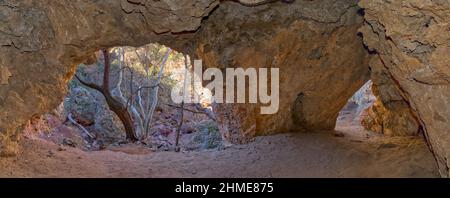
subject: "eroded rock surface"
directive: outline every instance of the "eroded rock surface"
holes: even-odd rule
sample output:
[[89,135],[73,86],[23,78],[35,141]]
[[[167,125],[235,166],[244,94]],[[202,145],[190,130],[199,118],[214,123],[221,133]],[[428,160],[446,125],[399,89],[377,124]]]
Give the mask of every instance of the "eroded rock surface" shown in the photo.
[[291,4],[278,3],[256,7],[251,9],[234,3],[224,3],[213,13],[209,17],[196,36],[196,55],[205,62],[206,67],[233,68],[248,68],[252,67],[261,68],[280,68],[280,107],[279,112],[273,115],[260,115],[260,105],[238,104],[217,104],[215,110],[218,115],[219,124],[227,139],[233,142],[244,142],[253,136],[293,131],[314,130],[327,130],[334,129],[339,112],[351,97],[368,79],[368,71],[367,52],[362,46],[362,41],[357,35],[357,29],[362,25],[362,17],[358,15],[357,1],[351,0],[343,1],[297,1]]
[[395,82],[391,77],[388,70],[382,66],[382,64],[380,60],[374,57],[371,62],[371,78],[373,83],[372,92],[377,96],[373,106],[369,107],[362,115],[361,124],[368,130],[375,132],[381,133],[388,136],[417,136],[422,132],[417,117],[412,113],[407,101],[402,97],[401,92]]
[[10,80],[10,85],[1,87],[1,111],[2,151],[6,154],[16,152],[16,146],[10,147],[9,141],[18,139],[16,135],[22,125],[34,115],[39,115],[57,106],[66,92],[66,84],[73,74],[75,65],[90,58],[94,52],[100,48],[122,45],[142,45],[152,42],[160,42],[181,50],[189,50],[185,45],[191,38],[195,49],[189,51],[204,59],[208,66],[227,67],[280,67],[282,71],[281,76],[281,112],[275,115],[261,116],[256,110],[257,105],[221,105],[217,108],[222,125],[222,132],[233,142],[240,142],[256,135],[307,129],[330,129],[334,127],[336,116],[348,97],[367,80],[365,58],[366,54],[356,33],[363,19],[357,15],[357,0],[323,2],[315,1],[299,1],[293,4],[278,2],[252,8],[233,2],[224,2],[204,23],[204,27],[196,34],[202,22],[218,5],[220,1],[206,0],[197,0],[177,2],[171,1],[126,0],[118,1],[6,1],[1,1],[1,12],[4,17],[1,26],[3,31],[0,35],[2,47],[0,51],[3,65],[9,68],[13,76]]
[[435,153],[442,176],[449,176],[450,158],[450,51],[450,0],[416,0],[412,1],[406,0],[387,1],[381,0],[362,0],[359,5],[365,9],[365,14],[366,23],[362,30],[365,42],[369,49],[374,53],[375,62],[372,67],[379,70],[385,70],[401,96],[398,100],[403,100],[410,108],[423,128],[430,147]]
[[130,1],[126,0],[113,1],[109,0],[90,1],[80,0],[65,0],[61,1],[47,0],[38,1],[18,0],[0,0],[0,67],[7,67],[11,74],[8,85],[0,85],[0,155],[14,155],[17,151],[18,147],[15,142],[19,137],[17,133],[25,123],[35,115],[40,115],[58,106],[66,93],[67,83],[72,77],[76,65],[91,57],[94,52],[101,48],[123,45],[139,46],[158,41],[175,46],[174,41],[181,45],[184,40],[185,34],[175,34],[182,32],[191,32],[198,29],[203,19],[219,4],[218,0],[161,1],[139,0]]
[[[0,0],[0,76],[8,76],[0,85],[0,155],[7,156],[14,155],[18,150],[18,133],[23,125],[35,115],[40,115],[58,106],[66,93],[67,83],[73,75],[76,65],[89,59],[100,48],[129,45],[140,46],[153,42],[159,42],[202,59],[207,67],[279,67],[281,79],[280,90],[280,112],[274,115],[259,115],[259,105],[218,105],[216,109],[222,132],[231,142],[242,142],[254,136],[281,132],[308,130],[330,129],[334,127],[338,113],[355,91],[368,80],[368,57],[356,30],[362,25],[362,18],[358,13],[357,0],[340,0],[320,1],[298,0],[291,4],[277,2],[254,7],[245,6],[235,2],[214,0],[155,1],[151,0],[98,0],[94,1],[78,0]],[[403,112],[410,111],[408,119],[414,118],[425,133],[430,147],[436,155],[442,175],[449,176],[450,158],[450,103],[450,2],[446,0],[398,0],[394,1],[374,0],[362,0],[359,5],[365,9],[365,26],[361,29],[365,43],[372,54],[371,67],[374,75],[378,70],[381,77],[373,79],[385,108],[391,103],[396,107],[401,107]]]

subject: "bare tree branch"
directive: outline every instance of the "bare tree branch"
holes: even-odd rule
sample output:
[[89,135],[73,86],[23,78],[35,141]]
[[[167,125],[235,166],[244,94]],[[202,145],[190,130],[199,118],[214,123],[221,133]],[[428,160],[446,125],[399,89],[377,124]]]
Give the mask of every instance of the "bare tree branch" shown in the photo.
[[75,120],[72,116],[72,113],[69,113],[68,115],[68,119],[70,122],[78,127],[85,133],[90,137],[93,139],[96,137],[87,130],[87,129],[77,122]]
[[75,75],[75,76],[80,83],[83,84],[83,85],[96,90],[102,93],[103,95],[103,91],[102,87],[98,85],[93,83],[89,83],[83,80],[77,75]]
[[131,100],[135,99],[134,98],[134,96],[138,95],[142,90],[147,89],[153,89],[157,87],[160,87],[160,84],[156,84],[158,85],[150,86],[142,86],[137,89],[139,90],[137,90],[133,93],[132,94],[128,100],[127,102],[127,106],[131,106],[132,104],[131,105]]

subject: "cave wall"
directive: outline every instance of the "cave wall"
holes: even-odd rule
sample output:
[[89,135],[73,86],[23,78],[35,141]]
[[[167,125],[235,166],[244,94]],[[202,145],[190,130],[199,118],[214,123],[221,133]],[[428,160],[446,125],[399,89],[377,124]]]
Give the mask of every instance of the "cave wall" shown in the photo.
[[82,0],[41,0],[37,1],[23,0],[0,0],[0,67],[8,69],[12,76],[7,79],[8,83],[0,86],[0,156],[11,156],[18,152],[17,141],[20,137],[19,133],[24,124],[34,116],[40,115],[57,107],[61,102],[66,92],[68,80],[72,78],[76,65],[90,58],[96,50],[104,48],[121,45],[139,46],[154,42],[160,42],[177,48],[182,46],[189,34],[178,34],[182,32],[192,32],[199,28],[203,19],[219,4],[219,0],[161,1],[133,0],[119,0],[115,1],[107,0],[88,1]]
[[298,0],[291,4],[279,2],[253,7],[228,1],[210,0],[161,1],[145,0],[98,0],[94,1],[78,0],[0,0],[0,68],[3,76],[7,70],[7,83],[0,83],[0,155],[9,156],[17,153],[18,132],[27,121],[58,106],[66,92],[67,81],[72,77],[76,65],[89,59],[97,49],[122,45],[139,46],[154,42],[159,42],[202,59],[207,67],[281,67],[280,112],[274,115],[259,115],[259,105],[219,105],[215,107],[224,136],[233,142],[242,142],[254,136],[282,132],[309,130],[333,129],[338,113],[352,95],[368,78],[368,60],[373,71],[379,71],[390,90],[382,88],[383,83],[374,82],[380,88],[379,97],[402,103],[404,110],[409,110],[424,132],[431,149],[435,153],[442,175],[449,176],[450,160],[449,109],[450,93],[450,49],[450,2],[446,0],[401,0],[395,1],[373,0],[361,0],[359,5],[365,9],[365,22],[360,30],[364,38],[364,42],[371,54],[369,58],[356,31],[364,22],[358,12],[357,0],[338,0],[322,1]]
[[[446,0],[429,1],[425,0],[398,0],[394,1],[374,0],[362,0],[359,5],[365,9],[365,24],[361,31],[364,36],[365,43],[373,54],[371,67],[378,70],[385,71],[395,86],[402,99],[408,106],[422,127],[429,145],[436,157],[442,176],[448,177],[450,164],[450,53],[450,1]],[[382,95],[387,93],[381,91]]]
[[[0,55],[3,66],[8,68],[12,75],[8,80],[9,84],[0,87],[0,107],[1,155],[12,155],[17,152],[17,142],[22,125],[33,117],[56,107],[66,93],[66,84],[73,74],[76,65],[89,59],[96,50],[113,46],[126,45],[138,46],[153,42],[165,44],[181,51],[188,51],[205,61],[207,65],[221,67],[234,67],[238,65],[245,67],[281,67],[281,92],[282,98],[280,114],[261,116],[256,111],[257,105],[221,105],[216,108],[224,135],[232,142],[242,142],[257,135],[311,129],[332,129],[339,110],[345,105],[345,101],[368,79],[367,72],[366,53],[362,47],[362,41],[355,35],[363,20],[357,13],[357,0],[333,1],[298,1],[292,4],[278,2],[251,8],[235,2],[224,2],[219,6],[220,1],[208,0],[197,0],[177,2],[171,1],[131,0],[110,1],[106,0],[92,1],[54,1],[50,0],[36,1],[21,1],[5,0],[1,2],[0,12],[2,17],[0,37],[1,44]],[[208,47],[214,48],[210,54]],[[336,83],[335,87],[328,86]],[[214,14],[208,15],[214,10]]]
[[291,4],[278,3],[252,8],[248,8],[232,3],[224,3],[213,13],[209,16],[208,21],[202,26],[195,39],[195,53],[206,67],[232,68],[267,67],[280,68],[280,107],[279,112],[273,115],[260,115],[260,104],[216,104],[215,109],[221,130],[226,138],[232,142],[237,143],[245,142],[251,137],[276,133],[321,130],[333,130],[339,113],[348,100],[363,84],[369,80],[368,55],[362,44],[362,40],[358,35],[358,29],[362,24],[362,17],[358,15],[359,8],[356,0],[334,1],[297,1]]

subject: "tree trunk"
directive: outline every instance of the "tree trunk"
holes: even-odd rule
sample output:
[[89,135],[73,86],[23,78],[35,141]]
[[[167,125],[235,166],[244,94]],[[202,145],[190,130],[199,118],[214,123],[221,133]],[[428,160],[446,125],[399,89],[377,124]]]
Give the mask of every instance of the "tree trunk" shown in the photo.
[[103,94],[110,109],[112,111],[118,116],[124,126],[126,134],[126,138],[132,141],[136,141],[138,140],[136,136],[133,120],[127,108],[127,104],[123,104],[119,101],[114,98],[111,93],[109,84],[110,80],[110,60],[109,53],[107,49],[104,49],[103,52],[105,64],[104,70],[103,83],[103,88],[104,92]]
[[114,98],[110,97],[105,97],[108,105],[111,111],[113,111],[119,118],[124,126],[126,134],[126,138],[134,142],[138,140],[135,134],[135,130],[132,118],[127,109],[119,103],[116,102]]
[[162,77],[162,76],[164,73],[165,66],[168,60],[171,53],[172,53],[172,49],[168,48],[168,49],[164,58],[161,64],[159,73],[156,81],[152,91],[153,91],[151,97],[152,98],[150,108],[148,109],[147,118],[145,122],[145,131],[148,135],[150,133],[150,129],[153,119],[153,115],[158,103],[159,89],[159,84],[161,83]]
[[104,68],[103,85],[99,86],[93,83],[88,83],[81,80],[77,75],[76,77],[80,82],[86,86],[96,90],[100,92],[104,96],[110,110],[114,112],[119,118],[124,126],[126,134],[126,138],[134,142],[138,140],[136,136],[134,124],[132,117],[129,112],[127,108],[127,104],[124,104],[114,98],[111,93],[110,88],[110,60],[109,53],[107,49],[102,50],[103,53],[105,64]]
[[175,145],[178,152],[179,146],[179,142],[181,135],[181,131],[184,121],[184,108],[185,102],[184,100],[186,96],[187,86],[187,81],[189,69],[188,59],[187,55],[184,56],[185,60],[185,71],[184,75],[183,92],[183,100],[181,104],[180,113],[180,119],[176,134],[176,138]]
[[[133,71],[126,65],[125,56],[125,52],[124,48],[120,48],[119,53],[121,57],[119,61],[120,62],[119,67],[119,77],[118,82],[116,86],[113,90],[112,92],[112,96],[119,99],[121,103],[126,104],[127,104],[127,107],[131,114],[134,122],[135,133],[134,133],[137,138],[141,138],[138,136],[142,136],[144,131],[143,127],[143,123],[141,115],[138,111],[133,104],[134,97],[133,94]],[[131,76],[130,83],[130,96],[129,100],[126,99],[121,89],[123,81],[124,70],[128,68]]]

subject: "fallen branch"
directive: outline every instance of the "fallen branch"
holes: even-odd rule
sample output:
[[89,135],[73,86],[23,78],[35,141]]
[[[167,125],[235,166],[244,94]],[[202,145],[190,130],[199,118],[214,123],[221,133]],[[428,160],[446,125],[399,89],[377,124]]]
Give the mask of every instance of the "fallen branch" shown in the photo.
[[90,137],[93,139],[95,138],[95,136],[89,132],[86,128],[77,122],[75,120],[72,116],[72,113],[69,113],[68,115],[68,119],[70,122],[78,127],[85,133]]

